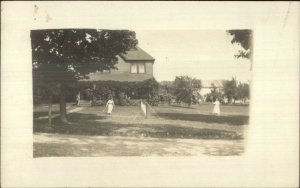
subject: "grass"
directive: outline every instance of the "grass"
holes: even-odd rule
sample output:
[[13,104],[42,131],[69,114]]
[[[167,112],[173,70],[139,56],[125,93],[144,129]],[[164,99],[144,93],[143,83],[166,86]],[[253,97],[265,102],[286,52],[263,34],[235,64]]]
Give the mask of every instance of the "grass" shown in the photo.
[[[36,118],[48,116],[48,105],[46,104],[40,104],[38,105],[34,105],[33,112],[33,118],[36,119]],[[58,115],[59,113],[59,104],[53,104],[52,107],[52,115]],[[70,110],[75,108],[77,107],[73,104],[75,103],[67,103],[67,105],[66,105],[68,110]]]
[[[191,108],[187,108],[168,106],[164,106],[152,107],[149,119],[145,119],[142,115],[139,107],[123,107],[117,106],[114,110],[111,116],[104,114],[102,111],[104,107],[88,107],[76,113],[72,113],[68,115],[69,124],[64,124],[60,122],[58,116],[52,120],[54,125],[51,130],[47,124],[47,119],[34,119],[34,132],[39,133],[53,133],[79,135],[102,136],[115,136],[138,137],[164,138],[213,139],[236,140],[243,139],[243,125],[248,124],[248,107],[244,106],[228,106],[220,108],[223,115],[219,116],[215,116],[209,113],[212,111],[212,106],[208,105],[202,106],[194,106]],[[37,117],[44,113],[41,109],[35,108],[34,117]],[[58,113],[57,108],[54,108],[54,113]]]
[[210,105],[203,105],[201,106],[194,106],[193,108],[179,107],[167,107],[169,106],[155,107],[153,108],[157,115],[165,119],[169,119],[187,121],[195,121],[208,124],[213,123],[233,125],[243,125],[248,124],[249,119],[248,112],[248,107],[243,106],[225,106],[221,108],[222,114],[223,115],[218,116],[211,114],[212,108],[214,108]]
[[244,152],[243,142],[239,140],[232,140],[228,141],[220,140],[176,139],[170,139],[150,138],[144,139],[132,137],[112,137],[90,136],[77,135],[55,134],[43,134],[34,134],[35,141],[33,149],[34,149],[34,157],[68,156],[77,157],[75,156],[81,157],[85,156],[89,157],[112,156],[191,156],[209,155],[218,156],[239,155]]

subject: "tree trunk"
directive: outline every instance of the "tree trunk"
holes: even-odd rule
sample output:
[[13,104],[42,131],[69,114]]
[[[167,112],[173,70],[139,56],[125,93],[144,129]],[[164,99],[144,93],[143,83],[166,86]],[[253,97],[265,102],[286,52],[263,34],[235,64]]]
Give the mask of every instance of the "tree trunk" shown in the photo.
[[62,84],[60,86],[61,93],[60,94],[60,118],[61,122],[67,123],[68,121],[67,122],[66,111],[66,102],[65,97],[66,99],[65,92],[65,86],[66,85]]
[[49,126],[52,126],[52,96],[49,96],[49,100],[48,113],[48,122]]

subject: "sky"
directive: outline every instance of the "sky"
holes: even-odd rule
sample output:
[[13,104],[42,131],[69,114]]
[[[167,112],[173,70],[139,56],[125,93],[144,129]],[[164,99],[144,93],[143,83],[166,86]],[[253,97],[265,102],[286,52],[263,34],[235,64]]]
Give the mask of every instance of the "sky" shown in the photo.
[[230,79],[234,77],[239,81],[246,82],[251,79],[250,62],[249,60],[240,58],[238,59],[233,56],[235,55],[241,47],[230,43],[232,36],[228,35],[225,30],[136,30],[136,36],[139,42],[138,46],[155,58],[154,69],[154,77],[159,81],[170,81],[175,79],[175,76],[179,76],[188,75],[188,76],[203,80]]

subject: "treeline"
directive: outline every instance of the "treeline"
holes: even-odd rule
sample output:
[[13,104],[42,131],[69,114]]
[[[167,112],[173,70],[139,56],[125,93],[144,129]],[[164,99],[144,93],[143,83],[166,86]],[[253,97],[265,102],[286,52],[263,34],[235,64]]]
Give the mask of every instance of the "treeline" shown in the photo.
[[[177,76],[174,81],[164,81],[159,83],[154,79],[150,79],[140,82],[101,81],[84,81],[69,85],[66,91],[66,100],[69,102],[76,102],[76,95],[80,92],[81,100],[88,100],[92,102],[92,105],[104,105],[109,97],[113,97],[115,104],[123,106],[130,105],[137,105],[140,99],[144,99],[151,105],[158,105],[159,103],[170,104],[179,104],[184,103],[190,106],[193,104],[204,102],[213,102],[217,99],[223,103],[235,103],[236,100],[241,100],[244,104],[249,98],[249,93],[250,91],[248,83],[238,83],[235,79],[223,81],[221,89],[211,85],[210,92],[202,96],[201,94],[202,84],[201,80],[189,77],[190,76]],[[58,86],[52,85],[39,85],[39,81],[33,85],[34,101],[36,103],[40,103],[47,102],[48,98],[47,90],[43,89],[44,86],[52,90],[53,102],[55,103],[59,102],[59,90]]]
[[205,96],[206,102],[212,102],[217,99],[224,103],[236,103],[236,100],[239,100],[243,102],[241,103],[245,103],[247,102],[245,101],[250,99],[250,88],[248,83],[245,83],[237,82],[235,78],[232,78],[232,80],[229,80],[223,81],[223,88],[219,91],[214,87],[212,88],[210,93]]
[[176,104],[185,103],[189,106],[193,104],[204,102],[213,102],[217,99],[223,103],[234,103],[238,100],[241,100],[244,104],[250,97],[250,91],[249,84],[245,83],[237,82],[235,78],[232,78],[232,80],[226,80],[222,82],[223,87],[219,88],[213,85],[210,88],[210,92],[202,96],[201,94],[202,84],[201,80],[193,78],[186,76],[177,76],[174,81],[164,81],[160,83],[159,92],[159,96],[161,104],[162,103]]

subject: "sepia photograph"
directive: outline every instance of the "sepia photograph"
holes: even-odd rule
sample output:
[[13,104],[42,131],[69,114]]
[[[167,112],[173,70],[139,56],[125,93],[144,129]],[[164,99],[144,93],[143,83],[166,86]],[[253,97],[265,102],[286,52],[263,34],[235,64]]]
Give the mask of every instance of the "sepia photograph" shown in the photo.
[[1,187],[201,187],[299,187],[299,41],[299,2],[283,2],[151,1],[1,1]]
[[90,29],[48,29],[48,30],[31,30],[33,89],[33,151],[34,157],[88,156],[92,157],[109,156],[220,156],[243,155],[245,148],[245,134],[249,125],[250,88],[251,82],[252,30],[195,30],[141,31]]

